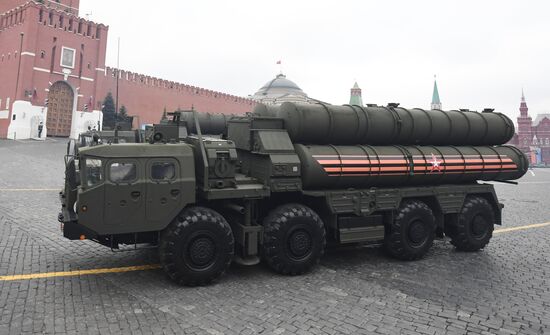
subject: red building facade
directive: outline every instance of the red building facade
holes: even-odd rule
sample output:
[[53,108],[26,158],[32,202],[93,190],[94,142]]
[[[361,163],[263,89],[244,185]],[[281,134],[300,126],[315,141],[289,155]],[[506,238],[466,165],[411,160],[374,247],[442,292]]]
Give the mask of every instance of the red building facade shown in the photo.
[[[95,111],[100,115],[102,101],[109,91],[115,95],[117,71],[105,65],[107,48],[108,26],[78,17],[79,0],[39,1],[17,0],[1,0],[0,5],[0,138],[12,137],[17,129],[20,138],[30,123],[27,119],[31,116],[38,122],[44,122],[50,136],[69,136],[76,117],[87,119]],[[253,109],[254,102],[244,98],[135,73],[119,70],[118,74],[119,94],[119,106],[125,105],[130,115],[136,116],[134,125],[158,122],[165,107],[168,111],[194,106],[198,111],[242,114]]]
[[534,122],[528,112],[528,107],[523,93],[522,96],[519,110],[521,115],[517,118],[517,133],[510,143],[516,146],[529,156],[531,164],[540,165],[550,165],[550,114],[538,114]]

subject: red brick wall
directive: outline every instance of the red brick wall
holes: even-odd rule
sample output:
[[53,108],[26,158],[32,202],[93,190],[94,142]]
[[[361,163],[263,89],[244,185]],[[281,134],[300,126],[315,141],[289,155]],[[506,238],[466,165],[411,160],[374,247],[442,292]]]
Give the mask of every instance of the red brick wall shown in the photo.
[[[255,104],[251,100],[227,94],[164,80],[131,72],[121,71],[119,82],[119,106],[125,105],[129,115],[134,115],[139,117],[135,125],[149,123],[158,123],[165,107],[168,111],[173,111],[179,108],[184,109],[189,109],[193,106],[197,111],[204,112],[231,114],[243,114],[252,110]],[[107,93],[111,92],[115,97],[116,91],[116,81],[115,70],[110,67],[97,79],[100,84],[97,93],[99,99],[103,100]],[[94,108],[99,109],[102,101],[98,100]]]

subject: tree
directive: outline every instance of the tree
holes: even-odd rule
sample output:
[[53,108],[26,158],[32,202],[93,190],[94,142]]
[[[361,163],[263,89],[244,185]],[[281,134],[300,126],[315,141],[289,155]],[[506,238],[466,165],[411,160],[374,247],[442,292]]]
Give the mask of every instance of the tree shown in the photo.
[[109,92],[105,98],[103,102],[103,106],[102,110],[103,114],[103,127],[106,128],[110,129],[114,129],[115,125],[116,118],[115,111],[116,109],[113,97],[111,93]]
[[122,105],[119,110],[118,121],[127,121],[129,117],[127,113],[127,108],[123,105]]
[[160,122],[161,120],[161,124],[163,120],[164,121],[168,120],[166,107],[164,107],[164,109]]
[[128,113],[127,108],[123,105],[119,108],[119,113],[117,117],[117,124],[119,127],[119,129],[126,130],[130,130],[132,129],[133,121],[134,116],[129,116]]

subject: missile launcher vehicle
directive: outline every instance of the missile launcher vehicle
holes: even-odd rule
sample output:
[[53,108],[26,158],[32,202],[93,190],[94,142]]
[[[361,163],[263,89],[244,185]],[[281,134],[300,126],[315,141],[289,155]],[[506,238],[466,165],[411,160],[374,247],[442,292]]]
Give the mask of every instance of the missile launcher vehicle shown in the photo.
[[91,240],[115,250],[131,247],[157,247],[163,269],[175,282],[186,285],[205,285],[220,277],[232,262],[252,266],[263,260],[277,273],[295,275],[307,272],[319,262],[328,243],[336,245],[367,244],[382,245],[391,256],[401,260],[414,260],[424,257],[436,238],[447,236],[458,250],[475,251],[483,248],[491,241],[494,225],[501,225],[503,205],[499,202],[493,186],[483,181],[509,182],[527,173],[528,162],[524,154],[514,147],[503,145],[514,133],[513,124],[506,116],[487,110],[481,113],[467,111],[409,110],[393,105],[387,107],[285,103],[280,106],[259,106],[249,115],[232,117],[200,114],[195,111],[180,113],[178,120],[185,121],[185,129],[156,127],[145,143],[102,144],[80,148],[75,154],[67,156],[65,188],[60,192],[61,210],[59,217],[65,237],[72,240]]

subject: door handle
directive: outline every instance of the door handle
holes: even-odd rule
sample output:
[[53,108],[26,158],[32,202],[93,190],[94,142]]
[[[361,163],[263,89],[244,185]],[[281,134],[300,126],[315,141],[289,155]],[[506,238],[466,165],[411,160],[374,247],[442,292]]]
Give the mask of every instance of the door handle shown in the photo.
[[135,191],[131,192],[131,196],[134,200],[135,199],[139,198],[141,193],[138,191]]
[[180,190],[178,189],[172,189],[170,192],[170,194],[174,197],[178,196],[180,194]]

